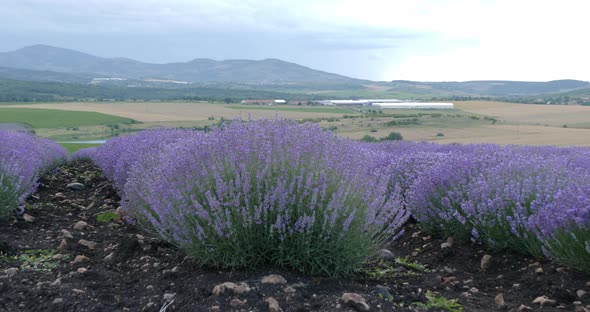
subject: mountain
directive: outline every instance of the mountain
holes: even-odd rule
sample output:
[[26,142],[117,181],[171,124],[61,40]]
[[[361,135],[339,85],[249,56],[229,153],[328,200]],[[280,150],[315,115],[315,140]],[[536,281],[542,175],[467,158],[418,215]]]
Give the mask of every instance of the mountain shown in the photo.
[[316,70],[296,64],[276,59],[252,60],[229,60],[219,61],[208,59],[197,59],[187,62],[160,64],[145,63],[127,58],[105,58],[92,55],[73,50],[43,45],[35,45],[19,49],[15,51],[0,53],[0,66],[6,67],[40,71],[47,71],[97,77],[116,77],[141,80],[150,79],[160,79],[201,83],[218,82],[260,84],[281,84],[315,82],[340,83],[363,82],[352,78]]
[[43,71],[23,69],[15,68],[4,67],[0,67],[0,79],[7,80],[41,81],[55,82],[76,83],[87,83],[91,82],[93,77],[91,75],[75,74],[62,73],[58,72],[50,71]]

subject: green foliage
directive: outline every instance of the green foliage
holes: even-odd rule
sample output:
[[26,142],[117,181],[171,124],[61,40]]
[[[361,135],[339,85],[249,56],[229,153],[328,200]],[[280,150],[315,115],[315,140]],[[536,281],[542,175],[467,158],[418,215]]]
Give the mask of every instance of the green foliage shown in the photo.
[[0,219],[4,218],[14,212],[18,205],[18,199],[20,195],[16,187],[17,183],[16,178],[4,172],[0,168]]
[[3,108],[0,108],[0,122],[14,123],[14,122],[27,124],[35,128],[70,128],[82,126],[120,124],[130,124],[135,122],[134,120],[95,112],[86,112],[59,110],[45,109],[13,108]]
[[57,267],[59,263],[59,260],[54,260],[53,257],[57,252],[54,250],[45,250],[41,249],[37,250],[28,250],[14,259],[23,263],[20,266],[21,270],[30,270],[46,272],[51,271]]
[[573,226],[572,228],[565,230],[559,230],[544,242],[544,246],[550,257],[556,260],[560,263],[584,272],[590,272],[590,229],[577,226]]
[[406,258],[397,257],[395,260],[395,263],[402,266],[415,271],[420,272],[428,272],[428,270],[425,265],[415,262],[410,261]]
[[375,137],[368,135],[366,135],[361,138],[361,141],[366,142],[373,143],[371,142],[376,142],[378,141]]
[[403,136],[400,133],[396,132],[392,132],[387,136],[385,137],[380,139],[380,141],[390,141],[403,140]]
[[443,137],[444,135],[444,134],[439,132],[439,134],[438,132],[436,136],[439,137]]
[[97,222],[107,223],[112,221],[115,220],[119,219],[119,215],[112,211],[107,211],[97,215],[96,218]]
[[447,299],[442,296],[435,296],[430,290],[425,294],[427,301],[426,303],[416,302],[412,304],[415,306],[424,309],[443,309],[450,312],[462,312],[463,310],[462,305],[458,303],[458,299]]

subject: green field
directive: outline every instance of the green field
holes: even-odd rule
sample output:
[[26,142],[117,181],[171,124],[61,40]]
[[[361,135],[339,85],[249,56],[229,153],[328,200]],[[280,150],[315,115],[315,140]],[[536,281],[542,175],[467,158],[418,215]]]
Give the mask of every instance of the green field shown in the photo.
[[258,110],[273,111],[296,112],[321,113],[327,113],[350,114],[359,113],[352,109],[337,107],[329,107],[321,106],[323,107],[298,106],[294,107],[274,106],[265,106],[243,105],[229,105],[224,107],[236,110]]
[[26,124],[36,129],[41,128],[68,128],[84,126],[103,125],[126,124],[132,124],[137,122],[133,119],[104,114],[96,112],[86,112],[30,108],[8,108],[0,107],[0,122],[16,122]]
[[69,152],[67,153],[71,154],[81,149],[97,146],[102,145],[100,144],[91,144],[71,143],[59,143]]

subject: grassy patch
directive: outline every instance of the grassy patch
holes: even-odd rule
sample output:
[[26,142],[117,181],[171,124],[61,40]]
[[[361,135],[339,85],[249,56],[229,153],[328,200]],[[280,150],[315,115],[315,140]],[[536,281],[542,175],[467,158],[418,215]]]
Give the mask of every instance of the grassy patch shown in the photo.
[[137,123],[132,119],[94,112],[85,112],[47,109],[15,108],[0,108],[0,122],[15,123],[22,123],[27,124],[34,128],[54,128],[73,127],[97,125],[128,124]]
[[[13,256],[9,257],[0,255],[0,261],[17,261],[21,263],[20,268],[22,270],[29,270],[47,272],[51,271],[56,268],[59,264],[59,259],[53,259],[53,256],[56,255],[56,250],[50,250],[40,249],[38,250],[28,250],[18,256]],[[67,259],[67,256],[64,256],[60,259]]]
[[67,153],[71,154],[81,149],[86,148],[102,145],[100,144],[91,144],[73,143],[59,143],[69,152]]
[[228,108],[238,110],[257,110],[280,111],[295,112],[318,113],[324,113],[347,114],[353,114],[358,112],[351,109],[336,107],[324,107],[326,106],[318,107],[313,106],[311,107],[307,106],[295,107],[273,106],[260,106],[232,105],[230,106],[225,106]]
[[447,299],[442,296],[436,296],[432,292],[428,291],[425,296],[426,296],[427,301],[426,303],[416,302],[412,304],[419,308],[430,310],[428,309],[440,309],[445,310],[451,312],[462,312],[463,310],[462,306],[457,301],[457,299]]

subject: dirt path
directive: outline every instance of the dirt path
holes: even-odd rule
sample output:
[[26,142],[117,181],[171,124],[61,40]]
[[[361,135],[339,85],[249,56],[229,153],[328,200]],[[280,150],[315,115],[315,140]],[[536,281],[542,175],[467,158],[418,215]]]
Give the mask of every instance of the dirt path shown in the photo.
[[[251,272],[232,272],[204,269],[195,266],[177,249],[119,220],[106,220],[113,216],[119,199],[108,181],[89,163],[80,162],[64,166],[43,178],[38,192],[27,201],[27,221],[21,216],[0,222],[0,311],[269,311],[274,299],[283,311],[357,311],[366,308],[361,302],[355,307],[340,300],[344,293],[356,293],[365,299],[370,311],[426,311],[411,303],[426,302],[425,291],[433,291],[449,299],[457,299],[465,311],[491,311],[496,310],[517,311],[522,304],[538,311],[575,311],[574,301],[579,301],[582,307],[590,304],[590,295],[577,296],[580,290],[590,293],[590,276],[559,268],[552,264],[516,255],[491,254],[491,263],[485,271],[480,269],[480,261],[486,252],[477,245],[453,242],[449,247],[441,248],[446,239],[431,238],[420,233],[414,224],[406,225],[406,235],[389,247],[399,260],[376,259],[363,272],[348,278],[332,278],[312,277],[280,269],[262,269]],[[263,283],[262,278],[271,274],[280,274],[287,283],[271,284]],[[557,302],[543,308],[531,302],[542,294]],[[231,286],[214,288],[223,282],[246,283],[232,292]],[[83,190],[68,189],[67,185],[74,182],[84,184]],[[499,293],[503,295],[504,305],[498,305]],[[106,222],[97,222],[97,215]],[[439,309],[431,309],[427,311],[446,311]]]

